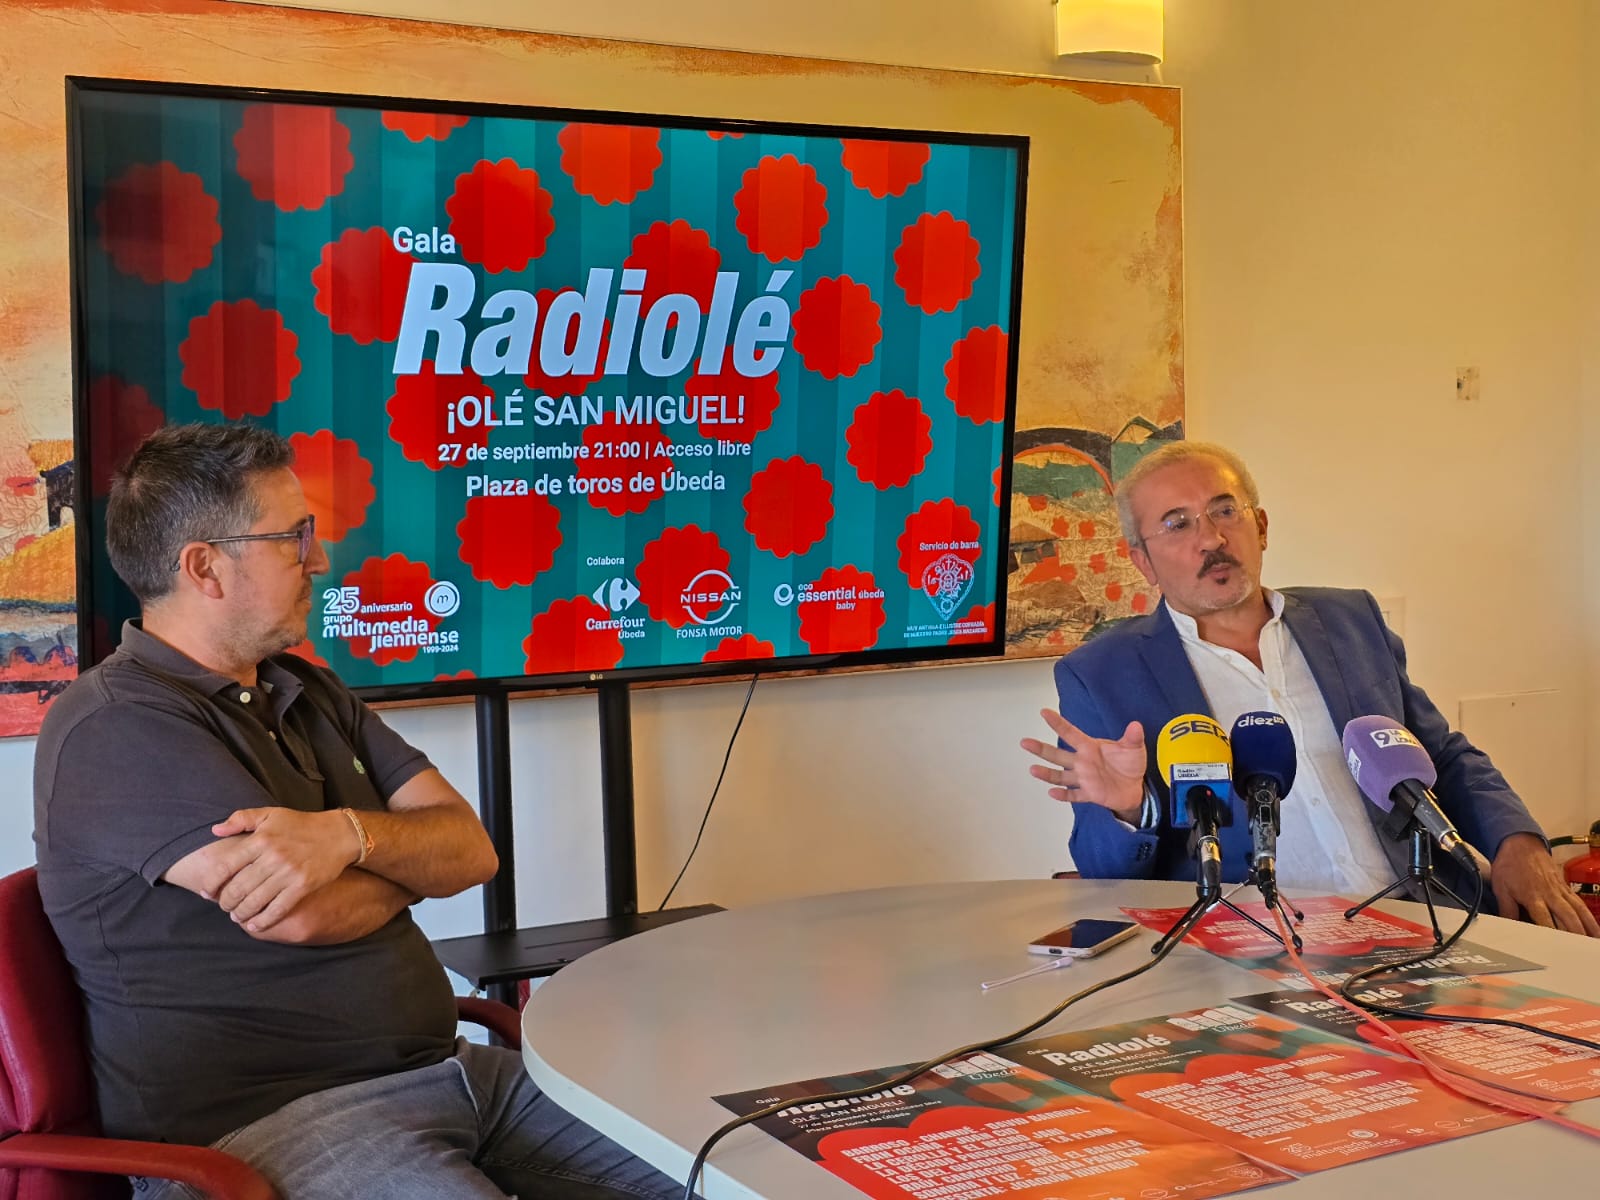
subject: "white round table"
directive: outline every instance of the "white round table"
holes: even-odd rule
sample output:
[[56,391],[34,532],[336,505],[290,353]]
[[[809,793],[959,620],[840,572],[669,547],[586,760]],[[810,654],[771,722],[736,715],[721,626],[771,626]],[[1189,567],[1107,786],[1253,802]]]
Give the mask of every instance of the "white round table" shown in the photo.
[[[1119,906],[1184,907],[1194,898],[1193,884],[1143,881],[1030,880],[898,887],[803,898],[716,913],[629,938],[584,956],[536,989],[523,1015],[523,1056],[529,1073],[554,1100],[676,1179],[683,1180],[703,1139],[732,1117],[711,1096],[910,1062],[1021,1027],[1073,991],[1136,966],[1147,957],[1155,935],[1146,933],[1094,959],[985,992],[978,985],[1042,961],[1024,952],[1029,939],[1077,916],[1117,916]],[[1322,1172],[1283,1186],[1292,1200],[1409,1193],[1421,1186],[1448,1200],[1589,1194],[1600,1169],[1600,1142],[1534,1122]],[[1151,973],[1088,998],[1031,1037],[1163,1015],[1275,988],[1270,981],[1185,944]],[[746,1127],[728,1136],[713,1150],[699,1186],[707,1200],[859,1200],[861,1193],[758,1129]],[[1548,966],[1512,978],[1552,991],[1600,1002],[1600,942],[1494,918],[1480,918],[1466,938]],[[1600,1125],[1599,1098],[1567,1110],[1582,1121]],[[1386,902],[1381,908],[1425,923],[1421,906]],[[1440,913],[1447,934],[1457,914]]]

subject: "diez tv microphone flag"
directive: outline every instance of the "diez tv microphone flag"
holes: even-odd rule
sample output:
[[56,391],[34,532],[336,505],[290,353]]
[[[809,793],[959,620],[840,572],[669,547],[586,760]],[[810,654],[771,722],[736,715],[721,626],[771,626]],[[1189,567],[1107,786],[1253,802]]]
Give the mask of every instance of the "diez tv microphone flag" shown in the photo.
[[1230,738],[1234,759],[1234,769],[1245,803],[1252,840],[1251,863],[1258,886],[1269,903],[1276,889],[1276,841],[1281,830],[1279,805],[1293,785],[1296,768],[1294,739],[1285,719],[1278,713],[1258,711],[1244,713],[1235,721]]

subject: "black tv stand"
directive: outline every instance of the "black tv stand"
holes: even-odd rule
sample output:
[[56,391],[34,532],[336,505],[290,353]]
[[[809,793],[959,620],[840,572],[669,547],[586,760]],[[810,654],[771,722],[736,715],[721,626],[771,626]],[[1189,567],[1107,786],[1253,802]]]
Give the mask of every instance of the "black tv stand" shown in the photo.
[[701,905],[645,914],[638,913],[637,858],[635,836],[630,694],[627,683],[609,680],[597,686],[600,745],[606,916],[599,919],[517,929],[511,771],[509,694],[505,689],[478,693],[475,706],[478,753],[480,815],[499,856],[499,871],[483,888],[484,934],[436,940],[432,945],[442,962],[496,999],[516,1006],[519,980],[550,974],[582,954],[628,935],[720,909],[715,905]]

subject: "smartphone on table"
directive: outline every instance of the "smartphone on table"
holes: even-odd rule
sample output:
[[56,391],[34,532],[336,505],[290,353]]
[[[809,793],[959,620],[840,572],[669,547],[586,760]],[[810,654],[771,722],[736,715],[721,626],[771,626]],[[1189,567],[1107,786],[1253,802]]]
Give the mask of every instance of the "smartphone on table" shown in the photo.
[[1092,957],[1115,945],[1132,937],[1139,928],[1135,922],[1124,920],[1098,919],[1079,919],[1032,940],[1027,948],[1032,954],[1085,958]]

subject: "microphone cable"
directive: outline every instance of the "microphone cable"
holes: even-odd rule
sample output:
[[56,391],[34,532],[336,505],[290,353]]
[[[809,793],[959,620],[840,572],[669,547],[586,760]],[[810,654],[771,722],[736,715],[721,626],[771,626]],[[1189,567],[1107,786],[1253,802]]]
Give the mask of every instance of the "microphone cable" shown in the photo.
[[729,1121],[712,1133],[702,1145],[694,1160],[684,1188],[683,1200],[695,1200],[695,1184],[713,1147],[726,1136],[741,1127],[764,1119],[801,1102],[809,1104],[851,1099],[869,1095],[909,1083],[938,1066],[950,1061],[993,1050],[1023,1038],[1048,1023],[1074,1004],[1111,987],[1133,979],[1151,970],[1169,956],[1181,941],[1174,939],[1138,967],[1094,984],[1064,999],[1035,1020],[1010,1033],[950,1050],[888,1079],[846,1090],[820,1095],[810,1095],[783,1100]]
[[752,675],[738,718],[731,734],[720,770],[691,849],[682,867],[656,911],[663,911],[685,874],[699,846],[730,761],[733,748],[749,708],[759,674]]
[[[1292,947],[1281,915],[1274,911],[1273,916],[1278,925],[1280,938],[1293,965],[1316,990],[1352,1013],[1377,1033],[1382,1046],[1399,1056],[1414,1062],[1440,1085],[1464,1097],[1517,1114],[1545,1120],[1574,1132],[1600,1139],[1600,1129],[1561,1115],[1563,1103],[1521,1093],[1507,1085],[1495,1084],[1466,1077],[1435,1060],[1431,1052],[1422,1049],[1367,1010],[1365,1003],[1344,995],[1345,988],[1357,978],[1365,978],[1386,970],[1423,961],[1437,952],[1401,964],[1382,964],[1354,975],[1337,991],[1315,976]],[[1482,881],[1480,876],[1476,897],[1465,921],[1445,943],[1445,949],[1458,939],[1475,918],[1482,899]],[[1405,1018],[1414,1019],[1422,1014],[1402,1013]]]
[[1388,1006],[1381,1003],[1352,995],[1352,989],[1360,982],[1382,974],[1422,964],[1443,954],[1456,944],[1479,915],[1484,892],[1482,876],[1474,872],[1473,876],[1477,886],[1473,902],[1464,921],[1441,945],[1414,958],[1390,964],[1378,964],[1351,975],[1340,985],[1339,994],[1343,1000],[1371,1012],[1389,1017],[1448,1024],[1489,1025],[1513,1029],[1600,1053],[1600,1043],[1574,1035],[1547,1029],[1509,1018],[1470,1016],[1425,1012],[1413,1012]]

